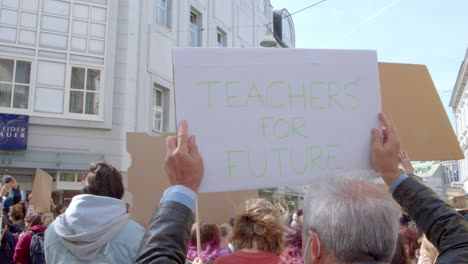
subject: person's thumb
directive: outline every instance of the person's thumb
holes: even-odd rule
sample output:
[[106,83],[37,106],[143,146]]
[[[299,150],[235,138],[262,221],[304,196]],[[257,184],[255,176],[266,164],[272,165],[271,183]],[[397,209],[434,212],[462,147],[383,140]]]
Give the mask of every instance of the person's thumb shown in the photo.
[[189,153],[191,156],[195,156],[200,155],[198,148],[196,144],[195,136],[190,136],[188,140],[188,147]]

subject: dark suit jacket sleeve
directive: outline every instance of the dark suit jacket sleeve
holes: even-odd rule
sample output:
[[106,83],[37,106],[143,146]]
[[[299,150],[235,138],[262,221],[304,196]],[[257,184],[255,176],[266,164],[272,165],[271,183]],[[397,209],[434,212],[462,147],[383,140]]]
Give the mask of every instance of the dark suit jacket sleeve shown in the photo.
[[194,214],[189,208],[177,202],[172,201],[168,201],[161,204],[155,211],[148,229],[145,233],[134,263],[143,264],[149,263],[154,264],[164,263],[167,264],[184,264],[186,259],[190,231],[194,221]]
[[399,184],[393,193],[393,197],[404,209],[416,223],[420,229],[424,232],[428,239],[432,243],[436,246],[439,252],[437,263],[468,263],[468,222],[451,207],[442,200],[436,193],[426,186],[418,179],[414,176],[411,176]]

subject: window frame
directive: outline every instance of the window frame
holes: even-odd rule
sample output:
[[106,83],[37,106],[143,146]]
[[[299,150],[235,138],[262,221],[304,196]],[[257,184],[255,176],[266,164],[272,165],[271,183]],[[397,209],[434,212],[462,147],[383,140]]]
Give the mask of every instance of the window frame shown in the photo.
[[[226,47],[227,47],[227,34],[222,28],[218,27],[217,26],[216,35],[216,47],[221,47],[219,48]],[[218,36],[221,35],[222,39],[221,44],[218,40]]]
[[[9,60],[13,60],[13,74],[11,82],[4,81],[0,81],[0,83],[4,84],[8,84],[12,85],[11,90],[10,103],[9,107],[4,106],[0,106],[0,111],[8,113],[13,113],[28,114],[29,111],[32,105],[33,85],[34,61],[29,58],[19,57],[5,56],[2,54],[0,54],[1,59]],[[27,104],[28,102],[27,108],[14,108],[14,93],[16,84],[28,87],[28,97]],[[29,84],[21,83],[16,83],[16,76],[17,62],[19,61],[26,62],[30,63],[29,80]]]
[[[152,95],[152,123],[151,128],[153,132],[159,133],[163,133],[164,131],[164,103],[165,91],[156,84],[154,82],[153,86]],[[156,113],[159,112],[161,117],[160,122],[160,127],[159,129],[155,127],[156,122]],[[161,96],[161,104],[160,106],[156,105],[156,96],[157,92],[160,92]]]
[[[77,119],[88,120],[102,120],[104,106],[104,89],[105,91],[104,83],[105,85],[104,69],[93,65],[70,64],[67,68],[67,81],[65,89],[66,94],[64,100],[64,110],[65,116],[73,117]],[[89,93],[93,93],[98,94],[98,111],[99,111],[97,115],[93,114],[86,114],[86,94],[88,91],[86,89],[88,69],[100,71],[99,91],[94,92],[90,91]],[[71,92],[74,91],[84,91],[83,106],[83,113],[78,113],[70,112],[70,106]],[[75,89],[71,88],[72,70],[74,68],[85,68],[85,77],[84,90]]]
[[[188,34],[189,34],[188,39],[188,46],[193,47],[201,47],[202,45],[202,13],[200,12],[192,6],[190,9],[189,15],[188,26],[189,27]],[[196,45],[193,45],[192,38],[192,34],[194,34],[194,29],[193,31],[192,25],[196,25],[196,31],[197,41]],[[195,22],[197,23],[192,23],[192,16],[194,16],[196,21]]]
[[[107,75],[112,73],[108,70],[109,51],[107,48],[112,44],[112,32],[115,32],[115,28],[111,27],[112,18],[116,13],[115,4],[108,1],[106,4],[93,1],[65,1],[70,3],[70,8],[67,14],[51,12],[45,12],[43,5],[39,3],[31,9],[22,5],[22,0],[17,7],[2,6],[0,9],[15,11],[18,15],[15,25],[11,23],[2,23],[1,27],[10,28],[16,30],[16,39],[4,40],[0,41],[3,46],[10,48],[18,48],[18,52],[0,51],[0,57],[8,59],[27,61],[31,63],[28,105],[27,109],[0,107],[0,112],[27,115],[34,117],[33,122],[51,124],[57,124],[56,120],[67,120],[65,126],[78,126],[97,128],[112,128],[112,87],[108,87],[106,80]],[[70,65],[82,65],[86,67],[92,67],[101,71],[101,82],[99,116],[69,113],[69,88],[70,76],[69,69]],[[66,71],[63,75],[64,79],[63,94],[60,98],[62,104],[61,111],[48,112],[35,110],[37,93],[39,88],[56,89],[60,88],[46,86],[37,84],[38,60],[64,63]],[[41,14],[51,18],[59,18],[68,19],[68,33],[42,28]],[[57,36],[65,36],[67,40],[67,49],[59,48],[41,44],[41,36],[45,33]],[[87,38],[88,42],[83,52],[71,48],[73,37]],[[87,22],[88,28],[87,33],[81,32],[73,33],[73,21]],[[86,7],[88,13],[84,16],[75,16],[73,10],[73,3]],[[34,21],[36,27],[21,22],[22,14],[37,15]],[[28,34],[34,31],[35,41],[28,38],[24,42],[20,41],[20,30],[26,30]],[[96,29],[105,31],[91,31],[91,23],[96,25]],[[102,41],[102,43],[95,43],[91,46],[90,41]],[[94,8],[96,13],[92,16]],[[101,32],[105,34],[92,34]],[[19,50],[29,51],[23,53]],[[111,64],[110,69],[114,69]],[[104,48],[104,52],[100,52]]]
[[162,0],[155,0],[154,5],[154,23],[161,26],[165,27],[166,29],[171,30],[172,28],[172,15],[171,17],[172,11],[172,0],[166,0],[166,3],[164,8],[165,10],[165,19],[164,23],[160,23],[162,22],[160,16],[160,10],[163,6],[161,4]]

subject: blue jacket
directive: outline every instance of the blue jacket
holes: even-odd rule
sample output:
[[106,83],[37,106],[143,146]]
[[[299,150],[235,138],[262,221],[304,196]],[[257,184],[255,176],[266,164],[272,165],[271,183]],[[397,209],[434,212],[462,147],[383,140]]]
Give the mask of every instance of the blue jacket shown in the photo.
[[21,192],[19,187],[19,185],[17,189],[13,189],[12,187],[13,196],[7,197],[0,197],[3,208],[8,208],[11,206],[20,202],[22,197],[21,194]]

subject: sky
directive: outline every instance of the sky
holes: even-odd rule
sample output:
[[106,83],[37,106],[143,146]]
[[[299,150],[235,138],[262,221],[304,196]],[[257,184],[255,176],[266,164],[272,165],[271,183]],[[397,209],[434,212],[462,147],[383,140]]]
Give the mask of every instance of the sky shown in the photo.
[[[391,62],[421,64],[425,64],[428,68],[443,104],[452,123],[454,119],[452,110],[449,106],[450,99],[460,66],[468,47],[468,0],[328,0],[318,5],[292,16],[294,22],[296,37],[296,48],[353,49],[368,49],[377,50],[378,60],[382,62]],[[291,13],[295,12],[320,0],[270,0],[275,9],[285,8]]]

